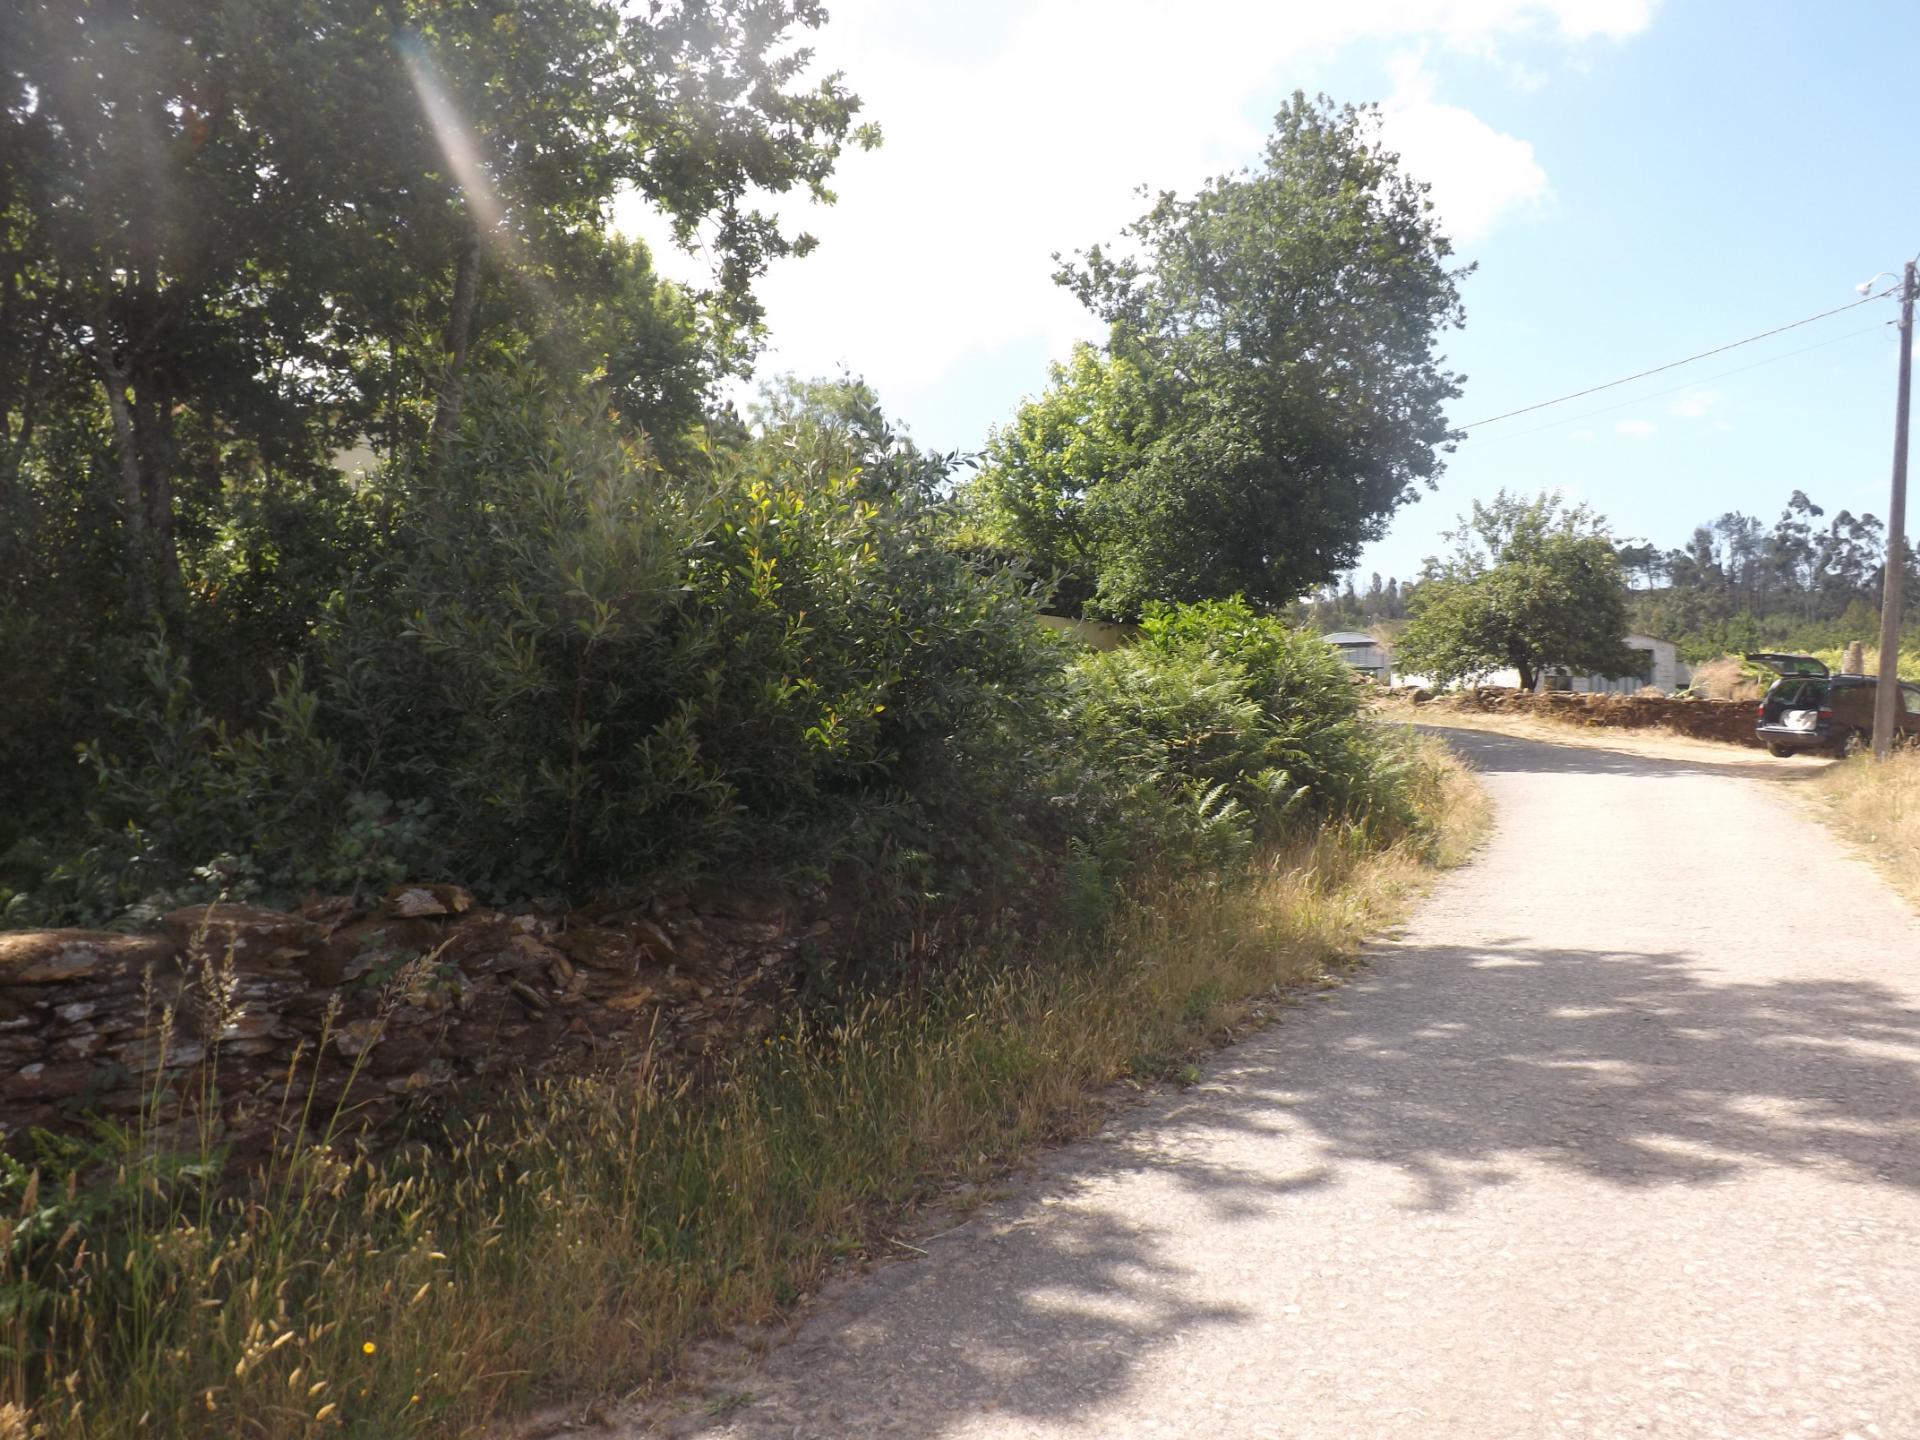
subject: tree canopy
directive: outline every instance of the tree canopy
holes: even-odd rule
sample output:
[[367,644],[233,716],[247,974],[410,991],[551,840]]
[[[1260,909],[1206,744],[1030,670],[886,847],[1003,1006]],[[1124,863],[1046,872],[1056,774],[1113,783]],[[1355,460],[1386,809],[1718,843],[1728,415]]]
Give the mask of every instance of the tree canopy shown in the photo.
[[1451,255],[1425,191],[1379,142],[1377,111],[1295,96],[1282,111],[1259,167],[1212,179],[1190,198],[1164,192],[1126,233],[1124,253],[1097,246],[1064,263],[1057,277],[1110,327],[1105,347],[1080,349],[990,442],[972,497],[984,537],[1068,578],[1067,592],[1103,614],[1134,615],[1148,602],[1239,595],[1278,607],[1348,568],[1397,507],[1435,479],[1453,439],[1443,408],[1459,391],[1437,348],[1441,332],[1464,322]]
[[[97,395],[91,446],[105,464],[134,615],[179,614],[185,602],[177,528],[194,523],[190,469],[222,466],[235,448],[275,469],[324,470],[328,451],[364,435],[390,449],[450,432],[473,364],[565,336],[564,359],[612,380],[617,401],[682,424],[711,377],[750,349],[760,320],[751,286],[771,258],[810,246],[756,206],[756,197],[802,187],[830,199],[825,182],[845,142],[875,138],[852,124],[859,103],[835,77],[802,82],[811,54],[791,41],[826,18],[815,0],[664,0],[639,9],[604,0],[518,5],[499,0],[110,0],[110,4],[8,6],[0,20],[0,284],[8,433],[0,502],[11,504],[57,409],[71,422],[76,389]],[[714,286],[687,305],[663,299],[642,254],[608,239],[610,202],[629,188],[647,196],[716,257]],[[686,343],[696,307],[715,333],[705,353]],[[594,308],[620,311],[618,326],[581,323]]]
[[1502,492],[1488,504],[1477,502],[1447,538],[1455,545],[1450,557],[1430,560],[1411,601],[1411,619],[1398,641],[1397,665],[1405,672],[1427,674],[1440,683],[1479,678],[1504,666],[1517,670],[1522,688],[1533,689],[1543,667],[1550,664],[1616,678],[1641,674],[1644,661],[1624,642],[1628,631],[1627,588],[1605,519],[1584,505],[1567,506],[1556,493],[1525,500]]

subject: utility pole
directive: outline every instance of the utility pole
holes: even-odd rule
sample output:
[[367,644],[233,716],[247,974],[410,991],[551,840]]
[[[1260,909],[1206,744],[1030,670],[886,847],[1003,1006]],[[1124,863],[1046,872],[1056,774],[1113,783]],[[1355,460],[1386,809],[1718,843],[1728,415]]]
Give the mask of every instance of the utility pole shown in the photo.
[[1899,690],[1898,671],[1906,533],[1905,513],[1914,309],[1916,290],[1916,261],[1909,259],[1904,268],[1900,323],[1900,350],[1893,469],[1883,584],[1883,603],[1873,733],[1873,752],[1876,760],[1886,758],[1894,737]]

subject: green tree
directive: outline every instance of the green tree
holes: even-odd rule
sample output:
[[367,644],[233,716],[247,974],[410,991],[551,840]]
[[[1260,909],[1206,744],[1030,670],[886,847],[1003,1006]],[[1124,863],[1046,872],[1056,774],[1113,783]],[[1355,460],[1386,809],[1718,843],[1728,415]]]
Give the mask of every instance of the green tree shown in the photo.
[[[875,138],[851,125],[859,104],[834,76],[812,85],[800,81],[811,55],[791,41],[826,18],[815,0],[667,0],[638,9],[606,0],[517,5],[501,0],[101,0],[101,4],[8,6],[0,15],[0,206],[7,216],[7,360],[38,387],[83,368],[104,409],[126,569],[136,614],[178,614],[185,604],[176,532],[183,451],[199,431],[246,442],[270,465],[322,465],[329,449],[402,410],[396,392],[432,391],[432,433],[443,440],[458,423],[461,397],[490,320],[539,335],[567,314],[567,281],[591,264],[616,194],[637,188],[716,255],[716,285],[705,299],[737,360],[759,325],[751,286],[771,258],[810,246],[753,204],[755,195],[807,188],[818,197],[845,142]],[[31,396],[16,383],[1,397],[15,413]],[[503,305],[489,295],[517,285],[525,296]],[[10,412],[10,439],[28,425]]]
[[1490,504],[1473,503],[1472,514],[1446,535],[1456,548],[1446,560],[1430,560],[1412,602],[1412,618],[1399,639],[1397,665],[1408,672],[1426,673],[1441,683],[1477,678],[1505,666],[1517,670],[1523,689],[1532,689],[1547,663],[1614,677],[1643,674],[1644,661],[1623,641],[1628,629],[1627,587],[1604,519],[1584,505],[1565,506],[1557,494],[1525,500],[1501,492]]
[[1421,483],[1431,484],[1453,439],[1442,409],[1459,391],[1436,349],[1440,332],[1463,322],[1455,268],[1425,192],[1378,141],[1378,112],[1295,95],[1283,111],[1258,168],[1213,179],[1190,199],[1165,192],[1128,231],[1125,257],[1096,246],[1063,265],[1058,278],[1111,327],[1105,351],[1079,353],[991,444],[977,489],[985,526],[1023,554],[1076,575],[1091,591],[1093,609],[1130,616],[1154,599],[1187,601],[1240,593],[1259,605],[1281,606],[1347,568]]
[[1081,342],[1075,345],[1067,363],[1050,367],[1050,386],[1041,396],[1022,405],[1011,423],[990,433],[980,472],[964,497],[971,535],[991,548],[1022,557],[1056,582],[1058,608],[1078,610],[1094,597],[1094,581],[1106,567],[1097,511],[1089,506],[1096,489],[1110,478],[1130,472],[1166,416],[1138,365]]

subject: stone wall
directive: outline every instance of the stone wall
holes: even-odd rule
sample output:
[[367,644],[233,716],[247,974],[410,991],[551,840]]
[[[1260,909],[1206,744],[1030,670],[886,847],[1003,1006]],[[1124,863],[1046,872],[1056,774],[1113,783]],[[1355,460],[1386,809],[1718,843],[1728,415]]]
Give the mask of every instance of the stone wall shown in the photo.
[[289,913],[231,903],[167,915],[158,934],[126,935],[71,930],[0,933],[0,1131],[10,1140],[28,1125],[70,1130],[90,1112],[126,1122],[157,1096],[168,1114],[217,1079],[220,1129],[243,1153],[292,1120],[311,1085],[316,1114],[343,1113],[355,1129],[377,1125],[410,1098],[471,1110],[521,1076],[650,1061],[695,1063],[720,1043],[738,1043],[771,1028],[808,951],[832,930],[820,903],[748,903],[685,897],[637,911],[602,914],[511,914],[480,907],[458,886],[403,886],[368,911],[334,898]]
[[1465,711],[1529,715],[1578,726],[1635,729],[1658,728],[1689,737],[1757,747],[1761,745],[1755,733],[1756,705],[1751,701],[1723,701],[1660,696],[1571,693],[1536,693],[1497,687],[1477,687],[1452,694],[1437,703]]

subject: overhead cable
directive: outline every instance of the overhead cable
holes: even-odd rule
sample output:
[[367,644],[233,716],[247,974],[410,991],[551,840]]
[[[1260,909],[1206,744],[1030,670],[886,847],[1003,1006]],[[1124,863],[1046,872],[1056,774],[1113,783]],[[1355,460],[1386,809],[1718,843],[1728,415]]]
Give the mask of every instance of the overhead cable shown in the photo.
[[1542,433],[1546,431],[1691,390],[1706,382],[1742,374],[1891,327],[1896,321],[1887,320],[1741,366],[1712,373],[1668,389],[1636,395],[1626,400],[1584,411],[1517,432],[1503,432],[1478,442],[1485,445]]
[[1864,296],[1856,301],[1667,363],[1620,378],[1463,425],[1460,430],[1470,430],[1621,386],[1780,334],[1850,310],[1882,298],[1891,293],[1891,289]]

